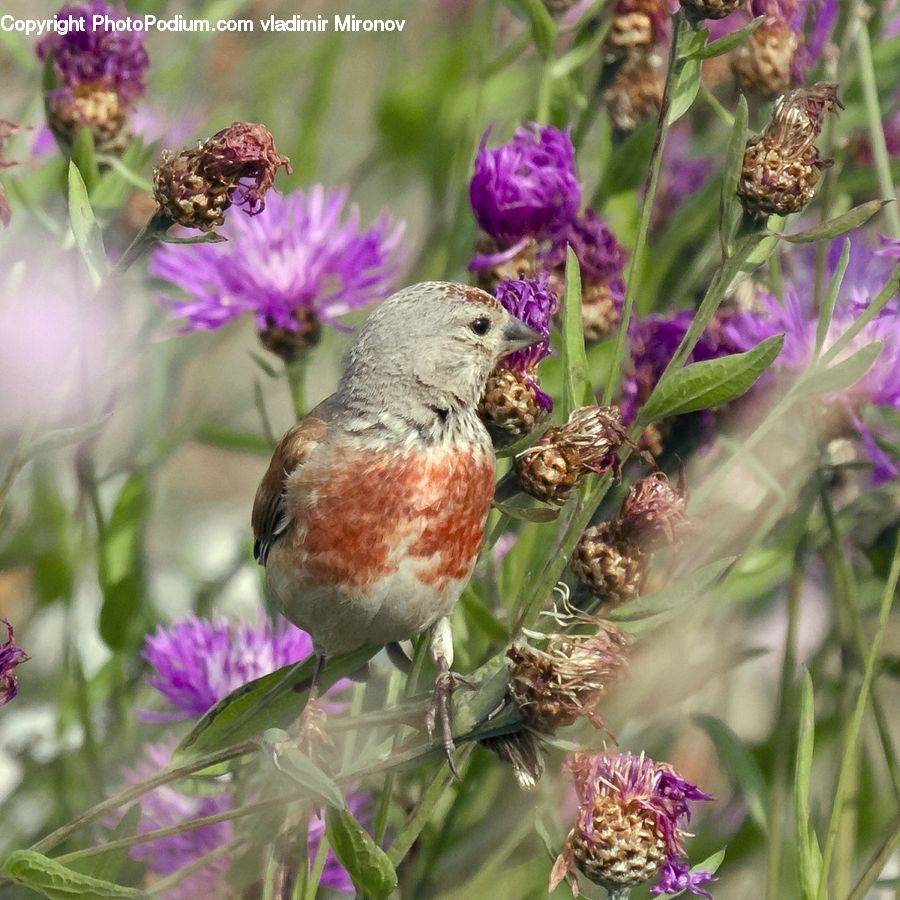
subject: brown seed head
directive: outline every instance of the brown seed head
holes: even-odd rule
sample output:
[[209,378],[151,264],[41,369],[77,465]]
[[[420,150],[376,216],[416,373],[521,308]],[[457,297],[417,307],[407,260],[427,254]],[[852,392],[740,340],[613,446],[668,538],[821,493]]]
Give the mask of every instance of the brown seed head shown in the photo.
[[95,148],[100,152],[112,154],[122,154],[132,136],[129,124],[130,106],[124,102],[117,92],[109,89],[101,82],[76,84],[69,92],[49,97],[47,101],[47,117],[48,125],[60,143],[70,146],[75,142],[79,128],[86,127],[93,136]]
[[682,478],[674,489],[662,472],[656,472],[632,484],[625,498],[613,526],[620,541],[639,546],[643,552],[651,552],[663,545],[674,543],[677,531],[685,527],[688,521],[686,513],[687,495]]
[[612,608],[640,596],[645,574],[646,556],[638,547],[621,540],[610,522],[587,528],[575,548],[570,563],[573,574],[582,585],[595,596],[602,599]]
[[637,50],[629,54],[618,70],[612,82],[604,93],[604,100],[613,123],[621,131],[633,131],[642,120],[658,115],[663,99],[665,79],[663,56],[654,50],[648,51]]
[[[478,286],[491,294],[500,282],[507,280],[517,280],[522,278],[534,276],[537,271],[536,258],[537,244],[534,240],[529,239],[523,249],[512,258],[496,265],[477,271]],[[499,253],[502,248],[494,239],[487,235],[483,235],[476,243],[476,255],[490,256]]]
[[504,366],[499,366],[489,377],[478,408],[479,414],[496,444],[509,443],[530,433],[544,417],[545,413],[538,403],[533,385],[527,376]]
[[620,314],[607,282],[594,282],[584,285],[582,300],[582,322],[585,339],[590,343],[598,342],[610,335],[620,320]]
[[611,22],[604,44],[608,56],[614,58],[627,56],[637,49],[647,50],[666,41],[669,18],[668,11],[661,0],[617,0],[613,5]]
[[734,51],[731,67],[739,89],[744,92],[757,94],[767,98],[776,97],[791,85],[791,65],[800,46],[800,38],[787,22],[778,19],[766,20]]
[[681,7],[689,18],[695,21],[705,19],[718,20],[726,17],[739,8],[745,5],[746,0],[681,0]]

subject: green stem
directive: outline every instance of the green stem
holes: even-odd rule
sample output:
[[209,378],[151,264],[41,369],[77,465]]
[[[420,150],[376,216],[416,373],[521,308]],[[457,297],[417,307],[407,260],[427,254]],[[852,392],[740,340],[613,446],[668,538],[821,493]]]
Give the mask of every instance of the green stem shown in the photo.
[[896,850],[900,845],[900,814],[893,821],[888,835],[866,866],[859,880],[848,896],[847,900],[864,900],[868,895],[870,890]]
[[892,565],[880,606],[878,624],[866,662],[863,680],[846,734],[830,820],[823,852],[817,892],[818,900],[826,900],[828,879],[845,798],[856,759],[863,715],[868,701],[880,650],[900,575],[900,534],[895,543]]
[[305,386],[305,375],[306,359],[304,355],[299,359],[285,364],[285,370],[290,392],[293,410],[298,421],[306,415]]
[[229,842],[196,859],[193,863],[154,883],[146,891],[152,895],[159,895],[172,888],[186,878],[204,869],[211,863],[223,856],[232,852],[247,842],[245,838],[236,838]]
[[610,371],[611,375],[604,392],[603,403],[609,405],[617,390],[625,357],[628,337],[628,328],[638,290],[638,275],[643,265],[655,197],[661,169],[663,152],[669,128],[669,112],[678,59],[678,44],[684,15],[679,11],[672,20],[672,36],[663,98],[657,123],[656,135],[651,156],[634,248],[631,255],[626,282],[626,290],[621,317],[616,337]]
[[[857,7],[861,19],[858,23],[855,37],[859,61],[859,68],[866,114],[868,122],[874,165],[882,198],[896,200],[897,195],[892,181],[889,158],[884,134],[875,78],[870,39],[865,18],[867,11],[866,5],[860,2]],[[895,201],[884,207],[884,211],[892,237],[900,238],[900,211]]]
[[303,900],[315,900],[318,890],[319,885],[327,859],[328,851],[330,847],[327,837],[324,831],[323,832],[317,850],[307,884],[303,896]]
[[174,222],[164,213],[158,209],[151,217],[134,239],[111,271],[110,278],[123,273],[142,256],[150,251],[156,243],[168,230]]

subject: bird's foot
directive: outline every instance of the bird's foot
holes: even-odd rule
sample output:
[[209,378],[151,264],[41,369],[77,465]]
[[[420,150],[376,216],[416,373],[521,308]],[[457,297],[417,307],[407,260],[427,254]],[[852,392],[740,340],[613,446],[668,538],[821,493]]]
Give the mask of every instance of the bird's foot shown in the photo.
[[312,760],[317,751],[333,747],[333,743],[326,730],[327,715],[319,700],[311,698],[307,703],[297,720],[297,747]]
[[460,776],[454,760],[455,744],[453,740],[452,729],[451,701],[453,692],[459,687],[463,685],[473,689],[477,686],[470,680],[458,674],[447,669],[439,672],[435,680],[432,703],[430,708],[426,715],[426,725],[429,736],[433,739],[436,725],[440,725],[442,743],[450,769],[454,777],[458,780]]

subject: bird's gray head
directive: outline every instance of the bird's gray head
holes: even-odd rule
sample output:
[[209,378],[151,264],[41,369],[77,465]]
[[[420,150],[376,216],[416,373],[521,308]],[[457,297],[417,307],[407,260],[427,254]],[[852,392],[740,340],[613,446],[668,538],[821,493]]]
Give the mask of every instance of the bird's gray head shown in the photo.
[[395,398],[425,405],[456,406],[474,406],[480,398],[488,376],[499,359],[511,352],[541,340],[542,336],[509,314],[495,298],[480,289],[450,282],[425,282],[408,287],[394,294],[377,307],[361,328],[346,355],[339,393],[356,400],[367,398],[370,403],[386,404]]

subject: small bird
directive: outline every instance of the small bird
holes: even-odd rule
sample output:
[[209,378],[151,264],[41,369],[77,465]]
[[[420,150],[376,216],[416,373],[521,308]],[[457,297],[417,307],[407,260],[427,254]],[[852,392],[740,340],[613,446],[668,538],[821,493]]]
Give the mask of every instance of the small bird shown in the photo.
[[479,551],[495,485],[495,459],[490,438],[476,411],[489,374],[501,357],[545,338],[507,312],[495,298],[480,289],[450,282],[426,282],[405,288],[381,303],[364,323],[346,353],[338,389],[290,429],[280,441],[255,496],[252,517],[255,559],[266,568],[267,587],[286,617],[311,635],[316,660],[310,697],[315,699],[325,659],[370,644],[393,644],[431,629],[430,649],[437,671],[429,729],[440,720],[444,745],[452,766],[449,701],[456,682],[449,616],[471,574]]

